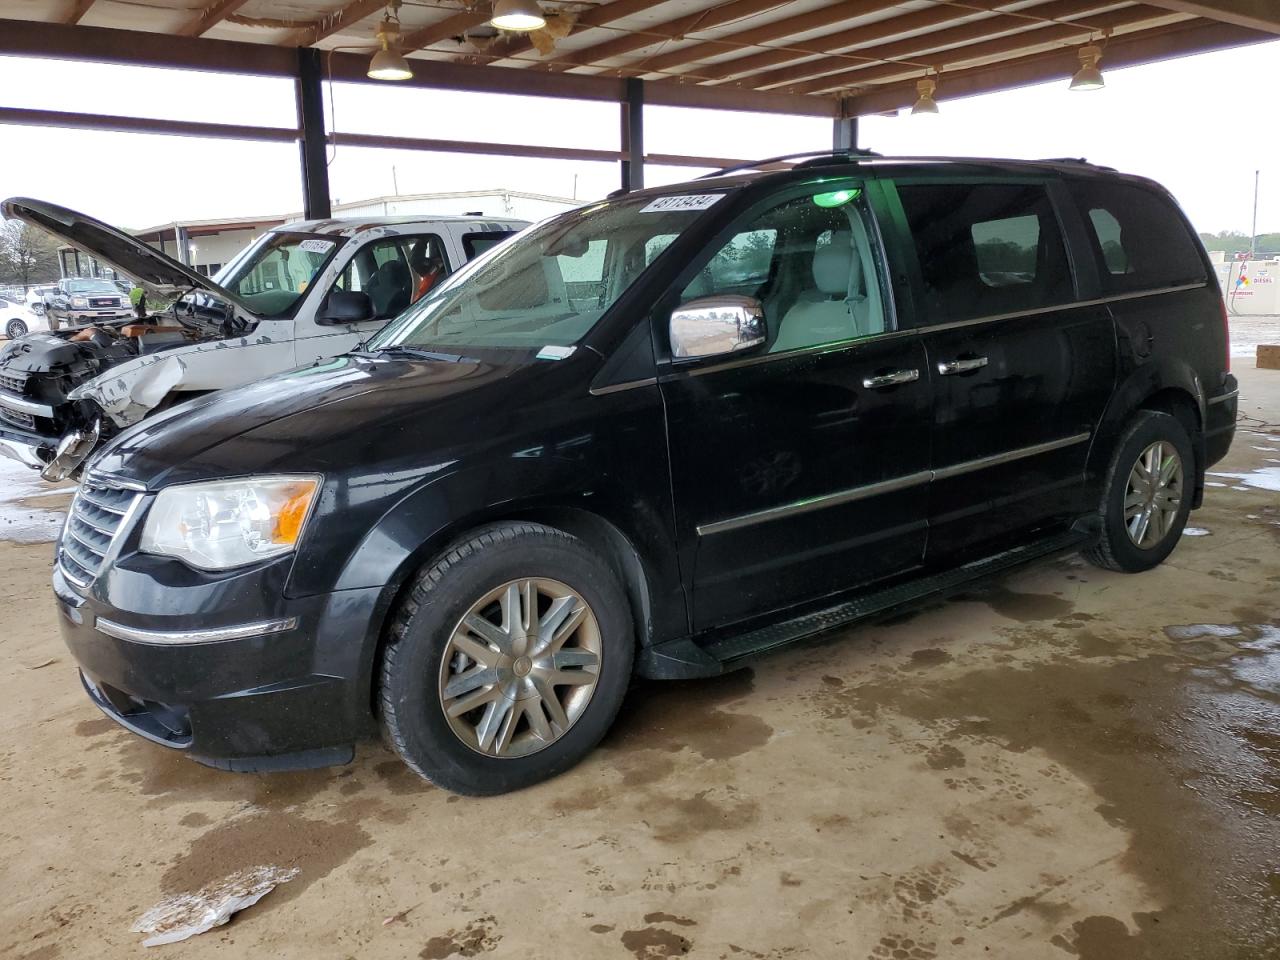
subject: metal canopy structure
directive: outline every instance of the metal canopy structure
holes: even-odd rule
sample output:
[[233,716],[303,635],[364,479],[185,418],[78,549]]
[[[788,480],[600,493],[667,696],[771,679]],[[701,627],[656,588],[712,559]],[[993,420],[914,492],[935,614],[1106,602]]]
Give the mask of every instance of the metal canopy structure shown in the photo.
[[898,110],[914,102],[918,78],[935,76],[939,100],[1069,77],[1078,68],[1077,49],[1090,41],[1103,47],[1103,67],[1129,66],[1280,37],[1280,4],[1274,0],[859,0],[543,0],[548,26],[532,34],[502,34],[489,26],[490,0],[404,0],[399,9],[404,50],[414,71],[410,86],[615,102],[621,110],[618,147],[591,149],[336,132],[324,129],[322,81],[376,83],[365,76],[385,0],[219,0],[202,7],[190,0],[0,0],[0,55],[17,55],[293,78],[297,89],[298,127],[279,128],[0,107],[0,122],[299,143],[307,215],[326,216],[330,204],[324,158],[326,143],[507,156],[619,162],[624,189],[642,187],[645,163],[706,167],[730,164],[734,158],[645,154],[643,147],[644,105],[693,107],[831,117],[835,147],[856,146],[856,117]]

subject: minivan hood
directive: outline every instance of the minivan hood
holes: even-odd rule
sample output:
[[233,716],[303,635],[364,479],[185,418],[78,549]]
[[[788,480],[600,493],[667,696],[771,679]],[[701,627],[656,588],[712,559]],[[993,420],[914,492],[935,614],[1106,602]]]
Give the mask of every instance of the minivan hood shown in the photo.
[[333,465],[334,448],[344,446],[353,434],[371,449],[378,434],[407,435],[395,426],[403,418],[417,426],[407,428],[421,441],[426,423],[447,404],[463,403],[470,412],[491,385],[512,376],[531,373],[529,365],[464,360],[457,362],[378,359],[350,355],[274,376],[247,386],[220,391],[147,418],[108,443],[90,463],[89,472],[123,477],[155,489],[176,482],[267,471],[325,470]]
[[150,304],[167,303],[196,291],[207,292],[232,307],[250,321],[261,318],[234,294],[196,271],[121,230],[79,212],[54,204],[30,198],[13,197],[0,204],[0,214],[46,231],[136,281],[144,289]]

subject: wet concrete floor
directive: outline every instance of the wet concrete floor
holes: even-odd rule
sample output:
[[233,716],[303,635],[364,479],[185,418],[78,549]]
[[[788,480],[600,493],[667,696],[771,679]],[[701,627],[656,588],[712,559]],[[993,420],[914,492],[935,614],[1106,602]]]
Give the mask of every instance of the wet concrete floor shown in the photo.
[[271,776],[231,775],[203,768],[118,730],[85,700],[60,642],[47,592],[49,545],[0,542],[0,773],[0,956],[17,960],[136,956],[143,951],[129,925],[160,899],[259,864],[300,868],[299,876],[221,929],[157,953],[178,956],[362,957],[872,958],[882,960],[985,957],[1147,960],[1280,957],[1280,493],[1255,480],[1280,464],[1280,373],[1244,369],[1243,428],[1188,536],[1163,568],[1140,577],[1104,573],[1073,559],[1034,568],[891,622],[862,626],[711,682],[637,685],[615,730],[585,764],[553,782],[505,798],[462,799],[428,787],[372,743],[346,768]]

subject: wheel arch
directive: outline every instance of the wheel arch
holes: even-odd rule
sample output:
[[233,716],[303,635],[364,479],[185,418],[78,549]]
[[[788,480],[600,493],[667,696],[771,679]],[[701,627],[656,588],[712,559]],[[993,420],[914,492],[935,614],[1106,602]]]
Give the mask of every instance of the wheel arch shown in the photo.
[[1206,456],[1203,426],[1204,422],[1204,397],[1193,371],[1177,366],[1149,364],[1137,369],[1117,387],[1101,424],[1091,453],[1088,470],[1089,477],[1099,484],[1105,475],[1125,427],[1140,410],[1155,411],[1173,415],[1187,431],[1195,456],[1193,508],[1199,507],[1203,498]]
[[597,551],[609,562],[628,599],[638,649],[651,641],[654,631],[653,577],[631,539],[618,525],[599,513],[578,506],[549,502],[531,502],[524,504],[508,504],[460,517],[447,523],[425,537],[416,548],[405,553],[387,584],[377,605],[375,643],[370,645],[361,668],[361,683],[369,694],[371,711],[376,712],[378,699],[376,675],[389,639],[391,621],[413,585],[416,574],[455,543],[468,537],[476,530],[501,523],[532,522],[555,528],[578,538]]

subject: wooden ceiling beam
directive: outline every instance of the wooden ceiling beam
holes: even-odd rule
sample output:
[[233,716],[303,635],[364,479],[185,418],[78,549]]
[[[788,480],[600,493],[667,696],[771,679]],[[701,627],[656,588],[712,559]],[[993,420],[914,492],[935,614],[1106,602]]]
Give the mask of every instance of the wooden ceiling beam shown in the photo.
[[[995,39],[1002,34],[1026,35],[1031,44],[1037,31],[1055,26],[1050,20],[1090,19],[1089,15],[1117,6],[1116,0],[1055,0],[1043,6],[1018,11],[1045,17],[1042,21],[1031,20],[1024,16],[1002,13],[939,30],[876,46],[865,45],[865,41],[850,51],[846,35],[833,44],[815,42],[806,46],[825,48],[814,51],[826,54],[822,59],[808,61],[768,72],[750,74],[741,78],[742,84],[757,89],[786,85],[855,67],[857,59],[872,67],[879,61],[908,60],[925,52]],[[1165,12],[1155,11],[1152,16],[1165,16]],[[847,57],[834,55],[846,51]]]
[[1174,11],[1254,29],[1280,34],[1280,4],[1273,0],[1149,0],[1155,5]]
[[[1137,32],[1110,39],[1103,69],[1133,66],[1271,40],[1270,34],[1233,25],[1197,19]],[[1078,61],[1066,51],[1054,50],[941,75],[935,97],[939,101],[990,93],[1044,82],[1069,79],[1079,67]],[[851,116],[877,115],[909,107],[917,97],[913,79],[858,94],[845,101],[846,112]]]
[[[572,33],[577,34],[587,30],[604,27],[616,21],[659,5],[666,0],[613,0],[584,11],[577,16]],[[484,52],[492,64],[505,59],[522,57],[536,51],[526,36],[517,34],[506,41],[491,48]]]
[[411,31],[402,37],[402,51],[407,52],[423,49],[440,41],[463,35],[468,29],[487,22],[489,18],[489,12],[482,13],[463,11],[449,16],[436,23]]
[[201,11],[200,15],[176,31],[176,35],[186,37],[200,37],[227,16],[235,12],[247,2],[247,0],[218,0]]
[[[787,87],[787,92],[809,94],[850,89],[910,75],[920,76],[924,75],[924,66],[941,71],[949,67],[986,59],[1017,57],[1045,45],[1079,45],[1088,41],[1092,27],[1102,30],[1124,29],[1177,15],[1151,7],[1134,7],[1092,17],[1088,19],[1089,26],[1066,25],[1037,28],[990,41],[954,47],[950,49],[933,52],[925,50],[913,57],[920,65],[890,63],[842,72]],[[1104,64],[1108,56],[1104,51]]]
[[93,4],[94,0],[74,0],[72,7],[68,12],[61,22],[66,25],[74,25],[80,22]]
[[[624,72],[638,74],[668,71],[697,64],[706,58],[783,39],[787,37],[833,26],[855,18],[871,15],[899,5],[903,0],[847,0],[827,7],[767,23],[717,39],[705,41],[660,55],[645,58],[624,65]],[[698,65],[696,72],[699,78],[728,74],[722,64]],[[943,8],[945,17],[963,16],[967,11],[957,8]],[[795,54],[783,53],[783,62]],[[775,51],[765,51],[763,55],[772,55]],[[739,60],[729,61],[736,65]]]
[[332,13],[320,18],[315,25],[298,30],[291,39],[292,45],[303,46],[313,45],[383,9],[386,5],[386,0],[355,0]]
[[785,5],[788,0],[731,0],[717,6],[680,17],[647,28],[642,31],[625,33],[594,46],[557,55],[551,69],[564,70],[574,67],[599,67],[601,61],[612,59],[665,40],[681,40],[686,33],[711,29]]

